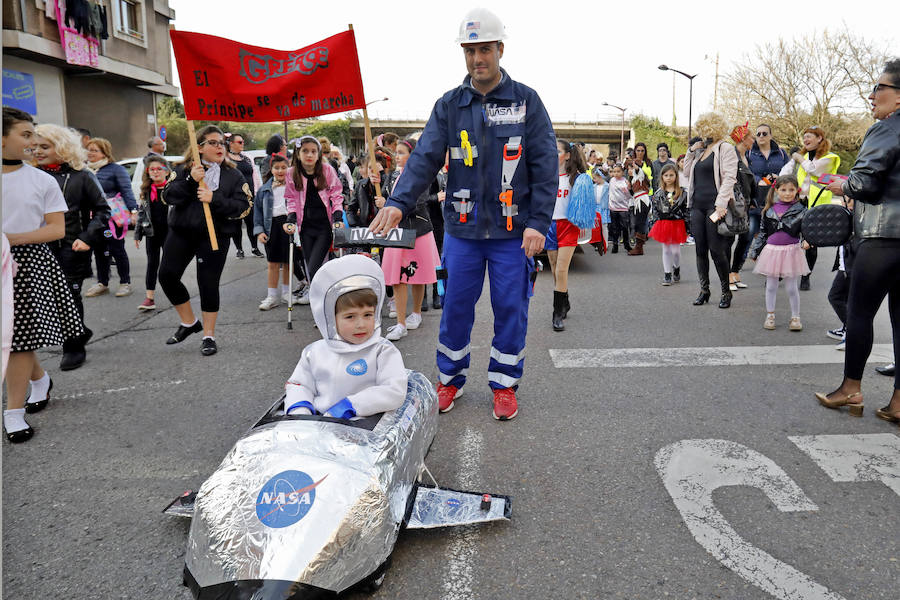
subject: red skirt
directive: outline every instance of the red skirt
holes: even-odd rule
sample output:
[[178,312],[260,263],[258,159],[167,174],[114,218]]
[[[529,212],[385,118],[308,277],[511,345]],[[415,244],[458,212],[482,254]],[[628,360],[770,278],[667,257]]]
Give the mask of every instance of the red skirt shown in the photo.
[[649,233],[649,237],[663,244],[681,244],[686,241],[687,235],[684,221],[680,219],[676,220],[657,220]]

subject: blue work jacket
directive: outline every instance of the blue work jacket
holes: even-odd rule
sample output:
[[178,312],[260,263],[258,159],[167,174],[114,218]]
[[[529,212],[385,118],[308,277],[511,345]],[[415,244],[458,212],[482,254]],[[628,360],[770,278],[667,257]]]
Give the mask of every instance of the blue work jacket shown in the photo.
[[[545,235],[549,229],[558,187],[556,139],[549,116],[537,93],[526,86],[514,81],[501,68],[502,78],[497,87],[484,96],[472,87],[468,75],[460,86],[446,93],[436,103],[422,135],[387,203],[401,209],[405,217],[415,210],[417,200],[430,186],[444,163],[447,148],[461,148],[461,131],[466,130],[475,155],[472,166],[465,166],[463,156],[456,157],[451,153],[443,212],[446,232],[455,237],[469,239],[502,239],[521,238],[526,226]],[[513,193],[512,203],[517,205],[518,214],[512,217],[512,230],[507,230],[507,217],[503,216],[500,200],[504,145],[513,137],[521,136],[522,156],[511,181]],[[459,200],[453,195],[462,190],[469,190],[469,202],[475,203],[463,223],[452,202]]]

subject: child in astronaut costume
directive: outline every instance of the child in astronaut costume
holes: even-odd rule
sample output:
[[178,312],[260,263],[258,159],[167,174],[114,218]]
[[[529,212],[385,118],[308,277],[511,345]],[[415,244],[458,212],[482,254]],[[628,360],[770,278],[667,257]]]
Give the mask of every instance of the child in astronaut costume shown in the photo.
[[398,408],[404,401],[407,389],[407,373],[400,353],[393,344],[381,336],[381,311],[385,295],[384,271],[373,260],[361,255],[350,255],[326,263],[314,276],[309,292],[310,304],[316,324],[324,338],[307,346],[286,385],[285,414],[318,414],[345,419],[368,416]]

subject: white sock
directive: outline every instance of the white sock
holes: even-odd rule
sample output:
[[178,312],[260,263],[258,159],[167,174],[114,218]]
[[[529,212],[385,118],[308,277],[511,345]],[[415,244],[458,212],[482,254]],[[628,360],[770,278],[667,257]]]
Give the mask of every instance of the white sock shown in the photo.
[[31,389],[30,394],[27,400],[28,403],[33,403],[45,400],[49,392],[50,380],[49,374],[45,371],[44,376],[36,380],[31,381]]
[[213,336],[203,336],[203,340],[209,339],[213,341],[215,341],[215,337]]
[[199,321],[199,319],[194,319],[196,320],[192,323],[186,323],[182,322],[181,325],[185,327],[192,327],[198,323]]
[[271,298],[278,298],[278,288],[273,288],[269,287],[268,289],[267,287],[267,296]]
[[291,293],[291,289],[290,284],[283,284],[282,283],[281,288],[282,295],[287,295]]
[[19,409],[14,409],[4,410],[3,415],[3,419],[4,427],[7,433],[12,433],[30,428],[28,424],[25,420],[25,411],[24,407]]

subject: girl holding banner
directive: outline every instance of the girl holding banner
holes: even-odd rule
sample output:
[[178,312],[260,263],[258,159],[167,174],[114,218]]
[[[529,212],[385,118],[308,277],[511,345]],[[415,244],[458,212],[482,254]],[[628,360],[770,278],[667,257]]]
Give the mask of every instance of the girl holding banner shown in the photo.
[[[223,132],[211,124],[197,132],[196,138],[201,164],[194,164],[191,148],[186,152],[183,164],[174,172],[162,193],[163,201],[171,207],[168,218],[169,230],[164,246],[159,273],[159,283],[178,314],[181,322],[175,333],[167,340],[166,344],[177,344],[192,334],[202,330],[204,334],[200,352],[205,356],[216,354],[215,327],[219,305],[219,282],[225,264],[230,239],[252,207],[251,194],[243,176],[227,158]],[[196,256],[197,262],[197,275],[203,324],[195,317],[189,301],[191,296],[181,280],[188,265]],[[203,206],[208,205],[219,247],[214,251],[208,232]]]

